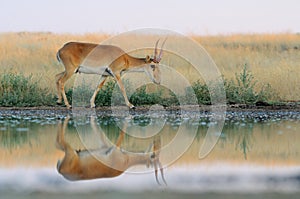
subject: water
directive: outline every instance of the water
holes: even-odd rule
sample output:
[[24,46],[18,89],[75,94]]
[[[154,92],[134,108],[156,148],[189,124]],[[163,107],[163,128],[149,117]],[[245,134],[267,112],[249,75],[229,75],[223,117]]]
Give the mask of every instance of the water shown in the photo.
[[[300,125],[299,113],[290,112],[274,113],[268,113],[260,112],[256,113],[236,112],[228,113],[223,130],[217,143],[209,154],[204,159],[199,159],[199,151],[204,141],[207,130],[212,124],[209,119],[209,114],[205,114],[200,117],[194,117],[187,114],[179,116],[175,114],[153,117],[145,115],[134,115],[126,120],[128,124],[127,129],[130,135],[126,134],[122,144],[122,149],[133,153],[144,151],[151,145],[154,136],[160,138],[162,144],[161,161],[165,167],[165,176],[168,186],[157,186],[152,167],[148,168],[144,165],[132,167],[119,177],[75,182],[71,182],[63,178],[56,170],[56,162],[65,155],[55,147],[56,138],[59,126],[65,119],[67,114],[61,113],[42,114],[30,113],[10,114],[7,112],[0,114],[0,192],[3,197],[12,198],[37,196],[37,192],[41,197],[50,198],[60,195],[65,195],[75,197],[81,194],[88,194],[92,197],[105,193],[108,198],[127,196],[132,198],[147,197],[147,193],[152,193],[158,197],[165,196],[174,198],[188,196],[197,198],[201,194],[208,198],[217,198],[225,193],[237,198],[241,194],[250,198],[260,196],[273,198],[275,192],[279,198],[297,196],[300,188],[300,135],[299,131]],[[111,143],[117,143],[120,131],[118,127],[122,118],[99,115],[94,118],[70,118],[65,133],[65,138],[75,149],[94,148],[100,144],[96,138],[90,123],[94,123]],[[184,132],[185,137],[176,143],[178,147],[166,148],[175,141],[180,130]],[[186,147],[178,146],[189,139],[193,141]]]

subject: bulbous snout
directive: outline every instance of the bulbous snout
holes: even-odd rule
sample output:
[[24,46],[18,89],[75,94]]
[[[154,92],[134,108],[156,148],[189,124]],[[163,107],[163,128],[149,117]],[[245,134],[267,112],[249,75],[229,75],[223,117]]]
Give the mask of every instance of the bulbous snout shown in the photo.
[[154,78],[153,82],[156,84],[160,85],[161,81],[159,78],[159,80],[155,80]]
[[160,85],[161,83],[161,73],[159,68],[157,66],[156,69],[153,73],[153,82],[156,84]]

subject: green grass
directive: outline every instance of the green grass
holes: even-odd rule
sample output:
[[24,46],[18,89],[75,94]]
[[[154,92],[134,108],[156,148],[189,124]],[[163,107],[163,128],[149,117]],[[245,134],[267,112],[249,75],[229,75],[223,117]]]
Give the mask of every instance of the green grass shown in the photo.
[[[0,94],[0,106],[9,107],[16,106],[20,107],[41,106],[53,106],[55,101],[53,94],[39,86],[39,81],[34,80],[31,75],[26,77],[22,74],[8,73],[0,75]],[[257,88],[257,84],[258,82],[249,70],[247,64],[244,64],[240,73],[236,73],[234,79],[224,79],[224,86],[228,104],[248,104],[248,105],[260,103],[267,104],[273,103],[278,97],[271,87],[271,86],[267,84],[262,87]],[[137,89],[130,97],[130,102],[137,106],[159,104],[163,106],[172,106],[179,105],[179,101],[184,102],[187,104],[194,104],[195,102],[190,100],[190,95],[195,94],[198,104],[202,104],[207,105],[211,104],[210,95],[208,86],[200,81],[195,81],[191,87],[187,87],[184,96],[177,96],[173,93],[165,89],[157,89],[152,92],[147,92],[147,87],[143,86]],[[96,105],[99,106],[124,105],[124,99],[120,92],[113,93],[116,85],[115,81],[108,81],[103,87],[98,94],[95,101]],[[84,83],[74,89],[68,89],[66,93],[70,103],[72,103],[72,98],[76,98],[75,106],[89,106],[89,101],[94,91],[85,84]],[[130,82],[125,82],[126,90],[132,92]],[[112,102],[112,95],[113,97],[113,105]]]
[[160,90],[156,92],[147,93],[146,90],[146,86],[142,86],[141,88],[137,89],[137,91],[131,96],[130,101],[135,105],[148,105],[159,104],[163,101],[162,94],[162,90]]
[[0,106],[6,107],[17,106],[21,107],[36,106],[49,105],[53,105],[53,97],[46,89],[42,89],[39,85],[39,82],[33,79],[32,75],[26,77],[23,74],[8,73],[4,74],[0,74]]

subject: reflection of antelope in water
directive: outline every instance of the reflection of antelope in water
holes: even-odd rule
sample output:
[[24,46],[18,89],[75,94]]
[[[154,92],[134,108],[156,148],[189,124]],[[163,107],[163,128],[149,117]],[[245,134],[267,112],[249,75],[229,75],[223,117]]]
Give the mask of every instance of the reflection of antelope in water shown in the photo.
[[[158,168],[160,169],[163,181],[166,185],[162,166],[159,160],[160,138],[153,139],[153,148],[154,152],[150,155],[146,153],[138,153],[138,154],[126,152],[119,149],[119,148],[124,137],[124,131],[121,131],[115,146],[110,145],[106,143],[104,135],[101,132],[100,138],[102,143],[105,143],[97,149],[92,151],[86,150],[74,150],[69,143],[64,140],[64,133],[70,118],[67,116],[62,125],[61,121],[58,125],[58,128],[56,144],[57,148],[65,152],[65,155],[63,159],[58,161],[57,166],[57,171],[69,180],[83,180],[101,178],[107,178],[119,176],[130,167],[136,165],[146,165],[153,164],[155,169],[155,175],[157,183],[160,184],[158,178]],[[94,132],[97,131],[95,121],[91,117],[91,126]]]

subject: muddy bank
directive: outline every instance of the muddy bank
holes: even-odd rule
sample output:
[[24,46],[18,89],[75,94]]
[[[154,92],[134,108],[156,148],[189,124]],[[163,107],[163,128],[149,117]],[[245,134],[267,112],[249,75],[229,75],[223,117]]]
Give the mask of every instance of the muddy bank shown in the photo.
[[[54,107],[0,107],[0,117],[4,117],[8,116],[19,117],[33,116],[44,117],[65,117],[66,115],[79,114],[87,114],[94,113],[98,116],[117,116],[121,117],[130,115],[161,116],[175,116],[192,117],[190,118],[199,117],[210,117],[211,113],[211,106],[182,106],[170,107],[154,106],[154,108],[149,106],[141,106],[137,107],[133,110],[130,110],[126,107],[98,107],[94,109],[86,108],[76,108],[69,110],[64,107],[56,106]],[[285,119],[283,118],[292,119],[300,119],[300,105],[296,104],[287,104],[283,105],[263,106],[235,105],[231,105],[221,108],[221,110],[226,110],[226,119],[244,119],[246,118],[263,120],[268,119]]]

